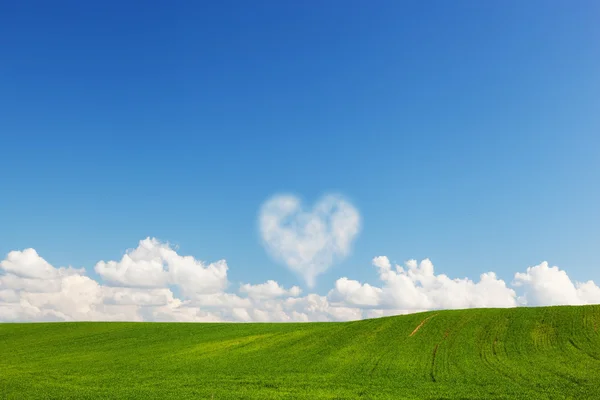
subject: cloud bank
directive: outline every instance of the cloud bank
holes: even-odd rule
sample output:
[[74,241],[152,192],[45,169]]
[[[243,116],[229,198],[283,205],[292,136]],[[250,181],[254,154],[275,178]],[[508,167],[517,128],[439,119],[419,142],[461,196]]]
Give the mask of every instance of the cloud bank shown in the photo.
[[259,226],[264,245],[270,255],[276,260],[283,263],[291,270],[302,276],[309,287],[313,287],[317,276],[323,273],[337,260],[341,260],[349,254],[352,243],[360,228],[360,216],[357,209],[340,196],[334,195],[326,196],[316,203],[311,211],[304,210],[300,201],[297,197],[289,195],[280,195],[272,198],[263,205],[260,211]]
[[0,263],[0,321],[111,321],[115,320],[138,321],[235,321],[239,322],[264,321],[282,322],[291,321],[343,321],[437,309],[484,307],[513,307],[525,305],[576,305],[600,303],[600,287],[592,281],[582,283],[571,281],[566,272],[545,262],[515,274],[509,285],[491,272],[482,273],[478,280],[451,278],[443,274],[436,275],[431,260],[408,260],[404,266],[393,265],[386,256],[375,257],[372,262],[380,281],[375,285],[341,277],[326,295],[311,293],[303,294],[299,287],[284,288],[274,280],[256,284],[244,283],[232,289],[227,277],[228,266],[225,260],[208,263],[180,254],[168,244],[150,237],[140,241],[137,248],[128,250],[119,261],[99,261],[93,268],[102,280],[97,281],[88,276],[85,269],[52,266],[33,249],[10,252]]

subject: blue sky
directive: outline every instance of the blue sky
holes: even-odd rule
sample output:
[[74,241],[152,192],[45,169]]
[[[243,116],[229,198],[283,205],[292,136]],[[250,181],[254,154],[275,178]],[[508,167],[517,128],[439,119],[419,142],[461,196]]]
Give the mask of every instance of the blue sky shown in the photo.
[[395,262],[430,257],[439,273],[474,278],[489,270],[509,282],[515,273],[545,260],[567,270],[571,279],[600,281],[600,185],[600,6],[595,1],[457,1],[453,2],[379,1],[374,3],[338,0],[326,2],[221,2],[210,5],[193,2],[53,2],[6,2],[0,6],[0,187],[0,254],[32,247],[53,265],[92,268],[100,260],[116,260],[148,235],[178,245],[179,251],[205,261],[228,260],[230,282],[260,283],[272,278],[287,287],[304,282],[269,257],[262,246],[256,220],[262,203],[277,193],[294,193],[310,205],[329,192],[341,193],[360,211],[362,227],[349,256],[319,278],[314,291],[325,294],[335,279],[344,276],[368,282],[377,278],[370,259],[383,254]]

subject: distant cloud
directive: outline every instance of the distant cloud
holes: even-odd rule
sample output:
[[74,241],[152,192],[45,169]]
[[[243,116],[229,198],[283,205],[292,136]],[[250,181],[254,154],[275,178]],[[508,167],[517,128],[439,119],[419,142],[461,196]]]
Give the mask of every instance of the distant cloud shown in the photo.
[[285,264],[288,268],[302,276],[309,287],[313,287],[317,276],[325,272],[335,261],[340,260],[349,254],[353,241],[360,229],[360,216],[358,210],[340,196],[330,195],[323,197],[310,211],[303,209],[301,202],[297,197],[289,195],[280,195],[270,199],[261,208],[259,219],[259,226],[265,248],[273,258]]
[[415,260],[406,261],[405,268],[398,265],[393,267],[387,257],[381,256],[373,258],[373,265],[377,268],[382,287],[376,287],[345,278],[338,279],[333,290],[328,295],[331,300],[353,305],[363,308],[378,308],[412,310],[487,307],[513,307],[517,305],[515,291],[507,287],[504,281],[497,279],[495,273],[491,272],[482,274],[479,281],[475,282],[469,279],[452,279],[443,274],[435,276],[433,263],[427,258],[419,263]]
[[255,285],[245,284],[241,285],[240,289],[240,293],[245,293],[251,298],[263,299],[266,298],[274,298],[284,296],[286,295],[296,297],[301,293],[301,289],[295,285],[291,289],[287,290],[282,287],[276,282],[272,280],[268,280],[267,282],[260,284]]
[[95,271],[108,283],[122,286],[139,287],[165,287],[169,285],[174,285],[179,287],[183,295],[187,298],[192,298],[198,294],[215,293],[223,290],[227,284],[227,263],[223,260],[206,265],[190,256],[181,256],[166,243],[161,243],[156,239],[148,238],[141,241],[136,249],[130,250],[118,261],[98,262],[95,267]]
[[[434,309],[484,307],[511,307],[522,305],[588,304],[600,302],[600,287],[591,281],[583,283],[573,282],[564,271],[545,262],[516,274],[510,287],[492,272],[483,273],[477,281],[469,279],[452,279],[443,274],[436,275],[431,260],[408,260],[404,266],[393,265],[386,256],[376,257],[371,261],[379,276],[379,285],[364,283],[344,277],[339,278],[326,296],[313,293],[302,295],[300,287],[285,288],[273,280],[257,284],[242,283],[234,292],[228,292],[227,263],[223,260],[207,264],[190,256],[181,255],[169,245],[150,237],[139,242],[138,247],[127,251],[121,260],[96,263],[96,271],[104,282],[99,282],[87,276],[85,270],[52,266],[33,249],[10,252],[0,264],[0,321],[73,321],[77,320],[180,321],[214,322],[219,321],[341,321],[401,314]],[[177,296],[171,291],[172,286],[176,288]]]
[[519,299],[520,303],[532,305],[579,305],[596,303],[600,303],[600,288],[592,280],[585,283],[572,282],[565,271],[561,270],[557,266],[549,267],[548,262],[543,262],[536,266],[527,268],[525,273],[515,273],[514,286],[523,288],[524,293]]

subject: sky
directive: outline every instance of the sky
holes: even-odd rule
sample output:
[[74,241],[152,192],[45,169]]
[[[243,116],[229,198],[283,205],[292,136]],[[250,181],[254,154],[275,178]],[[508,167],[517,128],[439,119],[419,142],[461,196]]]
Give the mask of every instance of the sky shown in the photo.
[[594,1],[331,1],[325,2],[232,1],[214,2],[2,2],[0,13],[0,321],[108,319],[147,320],[346,320],[435,308],[600,303],[600,69],[600,5]]

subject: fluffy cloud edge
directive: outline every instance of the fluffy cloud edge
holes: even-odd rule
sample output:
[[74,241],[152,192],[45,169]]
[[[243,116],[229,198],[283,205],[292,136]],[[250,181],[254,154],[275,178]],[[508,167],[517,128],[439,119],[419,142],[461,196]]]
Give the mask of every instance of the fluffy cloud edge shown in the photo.
[[280,194],[270,198],[262,205],[259,214],[258,223],[263,245],[268,253],[272,258],[303,278],[306,284],[310,288],[314,287],[317,277],[329,269],[335,262],[347,257],[351,250],[353,243],[361,228],[361,217],[359,211],[349,201],[339,194],[332,194],[326,195],[316,202],[311,210],[305,209],[300,198],[290,194]]
[[507,284],[493,272],[482,273],[478,280],[453,278],[443,274],[436,275],[431,260],[409,260],[403,265],[393,265],[385,255],[373,258],[372,265],[377,271],[379,281],[376,285],[342,277],[335,281],[332,289],[325,295],[311,293],[303,294],[298,285],[287,288],[272,280],[257,284],[243,283],[236,290],[228,291],[228,266],[225,260],[208,263],[180,254],[168,244],[153,238],[147,238],[140,241],[135,249],[131,249],[118,261],[99,261],[93,268],[103,281],[97,281],[89,277],[84,269],[52,266],[33,249],[10,252],[0,263],[0,322],[67,321],[90,321],[273,322],[344,321],[439,309],[557,305],[576,305],[600,303],[600,287],[592,281],[573,283],[564,270],[544,262],[515,274],[513,281]]

